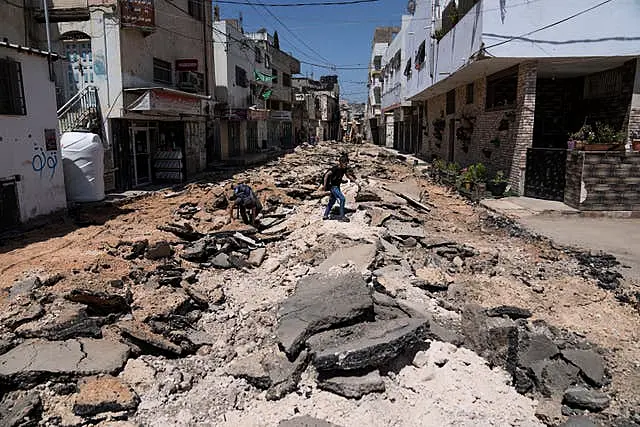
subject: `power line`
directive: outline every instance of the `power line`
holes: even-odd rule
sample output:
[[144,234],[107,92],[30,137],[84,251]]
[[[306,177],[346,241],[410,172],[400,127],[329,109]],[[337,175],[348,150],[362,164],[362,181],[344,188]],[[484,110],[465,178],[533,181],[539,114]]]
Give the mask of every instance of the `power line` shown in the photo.
[[267,3],[263,4],[259,2],[257,3],[252,3],[233,0],[217,0],[217,3],[230,4],[236,4],[240,5],[245,4],[274,7],[290,7],[327,6],[346,5],[366,3],[372,3],[381,1],[379,0],[346,0],[331,2],[326,2],[326,1],[314,3],[305,3],[301,2],[297,3]]
[[[281,24],[283,28],[289,32],[295,39],[299,41],[305,46],[319,58],[328,64],[331,64],[331,61],[330,61],[324,57],[314,49],[296,35],[293,31],[289,29],[287,25],[283,22],[274,14],[268,9],[266,5],[262,4],[261,1],[257,0],[258,4],[262,6],[269,14]],[[249,4],[248,0],[245,1]]]
[[536,33],[563,23],[589,12],[613,1],[614,0],[605,0],[605,1],[576,13],[566,18],[560,20],[553,23],[529,32],[522,34],[518,36],[511,37],[508,39],[483,48],[485,50],[505,44],[510,42]]

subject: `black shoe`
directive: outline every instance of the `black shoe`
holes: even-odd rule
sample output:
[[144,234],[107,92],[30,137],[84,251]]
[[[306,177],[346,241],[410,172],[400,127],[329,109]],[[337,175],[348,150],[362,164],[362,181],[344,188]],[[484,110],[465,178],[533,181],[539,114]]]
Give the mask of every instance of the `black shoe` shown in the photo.
[[328,216],[323,216],[322,220],[323,219],[324,220],[328,220],[331,218]]
[[339,220],[341,222],[350,222],[350,219],[349,218],[345,216],[346,217],[340,217]]

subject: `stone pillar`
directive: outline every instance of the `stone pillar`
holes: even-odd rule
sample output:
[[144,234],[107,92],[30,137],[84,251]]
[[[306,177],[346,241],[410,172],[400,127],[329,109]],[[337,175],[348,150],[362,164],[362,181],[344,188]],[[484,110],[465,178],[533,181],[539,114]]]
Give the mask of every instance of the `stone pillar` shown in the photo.
[[634,135],[640,140],[640,57],[637,57],[636,61],[634,86],[631,103],[629,107],[628,118],[629,116],[627,129],[628,131],[628,148],[630,148],[631,139]]
[[509,179],[512,189],[520,194],[524,194],[527,149],[532,146],[533,139],[534,121],[536,98],[537,68],[537,63],[534,61],[520,63],[518,74],[518,84],[515,127],[516,125],[515,143]]

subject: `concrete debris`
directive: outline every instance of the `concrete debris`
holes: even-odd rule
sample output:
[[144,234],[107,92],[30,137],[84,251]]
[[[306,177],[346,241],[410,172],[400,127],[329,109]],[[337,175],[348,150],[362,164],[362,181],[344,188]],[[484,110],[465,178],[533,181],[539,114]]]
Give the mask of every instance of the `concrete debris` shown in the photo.
[[301,416],[281,421],[278,425],[278,427],[341,427],[337,425],[320,419],[319,419],[308,416]]
[[119,321],[116,325],[123,337],[130,341],[144,353],[155,354],[163,354],[169,356],[178,356],[182,354],[182,348],[174,343],[153,331],[147,324],[141,322],[135,321]]
[[584,409],[595,412],[601,411],[609,407],[610,399],[605,393],[599,391],[587,389],[583,387],[570,387],[565,392],[563,402],[573,408]]
[[48,378],[56,376],[81,375],[93,375],[103,373],[111,373],[121,369],[124,365],[129,355],[129,349],[126,345],[106,339],[79,338],[64,341],[28,340],[6,353],[0,356],[0,383],[8,383],[16,385],[28,385],[42,378]]
[[504,306],[495,307],[487,310],[487,315],[490,317],[501,317],[505,316],[515,320],[520,319],[525,319],[533,316],[530,310],[518,307],[502,305]]
[[519,343],[518,354],[518,365],[527,368],[533,368],[535,363],[546,359],[550,359],[559,354],[559,350],[553,341],[546,336],[541,334],[536,334],[532,335],[525,335]]
[[605,366],[603,358],[598,354],[590,350],[567,349],[562,351],[562,357],[579,368],[583,376],[591,383],[596,386],[601,387],[605,384]]
[[105,412],[119,412],[123,411],[130,412],[134,411],[137,407],[139,403],[139,398],[131,388],[119,379],[109,375],[99,377],[93,377],[82,380],[79,385],[79,391],[75,399],[73,407],[73,411],[76,415],[85,416],[91,416]]
[[156,260],[165,258],[169,258],[173,255],[173,250],[170,245],[167,241],[162,240],[149,245],[144,256],[148,259],[152,260]]
[[373,276],[376,283],[384,288],[386,293],[387,293],[393,297],[397,296],[399,292],[405,291],[412,283],[413,273],[400,265],[389,265],[373,271]]
[[412,224],[393,219],[386,221],[384,225],[388,230],[391,235],[401,240],[409,237],[413,237],[417,239],[422,239],[426,237],[425,230],[421,227],[412,225]]
[[197,231],[188,223],[181,224],[173,223],[169,223],[165,225],[159,225],[157,228],[162,231],[172,233],[178,237],[187,241],[194,241],[198,240],[203,237],[202,233]]
[[16,334],[26,338],[43,338],[53,340],[63,340],[72,337],[83,336],[96,337],[100,336],[101,319],[89,317],[86,306],[61,299],[57,299],[46,307],[46,313],[41,317],[37,319],[23,324],[15,329]]
[[564,423],[560,423],[558,427],[600,427],[600,425],[594,422],[588,418],[584,416],[572,416],[567,419]]
[[38,393],[33,391],[20,391],[5,394],[0,404],[0,422],[3,427],[21,427],[36,426],[41,418],[42,406],[41,399]]
[[7,309],[0,313],[0,324],[1,324],[10,329],[14,329],[23,324],[39,318],[45,313],[43,306],[38,302],[30,300],[25,300],[23,304],[14,303],[9,305]]
[[312,364],[320,371],[350,371],[362,369],[383,367],[388,362],[407,351],[419,350],[423,340],[427,337],[428,323],[425,319],[404,318],[364,323],[319,333],[307,340],[312,356]]
[[329,378],[322,380],[318,383],[318,387],[323,390],[332,392],[341,396],[348,398],[359,399],[367,394],[385,391],[385,385],[383,380],[378,371],[373,371],[363,376],[341,376]]
[[560,397],[569,386],[573,385],[577,382],[578,378],[579,369],[572,365],[562,360],[547,360],[545,361],[535,362],[531,368],[538,388],[543,395],[548,396]]
[[335,275],[316,274],[304,277],[297,284],[295,293],[282,304],[278,311],[278,323],[275,334],[280,344],[289,357],[296,357],[307,338],[315,333],[359,320],[373,317],[373,302],[365,282],[359,274],[351,273],[342,273]]
[[317,267],[317,271],[321,273],[328,273],[334,268],[347,263],[353,266],[357,272],[361,272],[367,270],[374,261],[376,253],[376,244],[364,244],[341,248],[334,252],[324,261]]
[[266,254],[266,249],[264,248],[257,248],[251,252],[248,259],[248,263],[252,265],[252,266],[259,267],[263,262],[265,258]]
[[131,296],[98,291],[87,289],[74,289],[64,297],[65,299],[77,303],[83,304],[89,307],[92,312],[101,315],[107,315],[113,313],[123,313],[129,311],[130,307],[129,307]]

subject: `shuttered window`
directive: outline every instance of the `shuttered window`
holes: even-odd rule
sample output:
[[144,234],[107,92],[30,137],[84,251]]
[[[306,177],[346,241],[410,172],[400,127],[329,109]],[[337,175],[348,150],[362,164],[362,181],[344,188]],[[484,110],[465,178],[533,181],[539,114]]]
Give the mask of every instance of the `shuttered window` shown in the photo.
[[21,68],[21,63],[8,59],[0,59],[0,114],[7,115],[26,115],[26,108],[22,75]]

